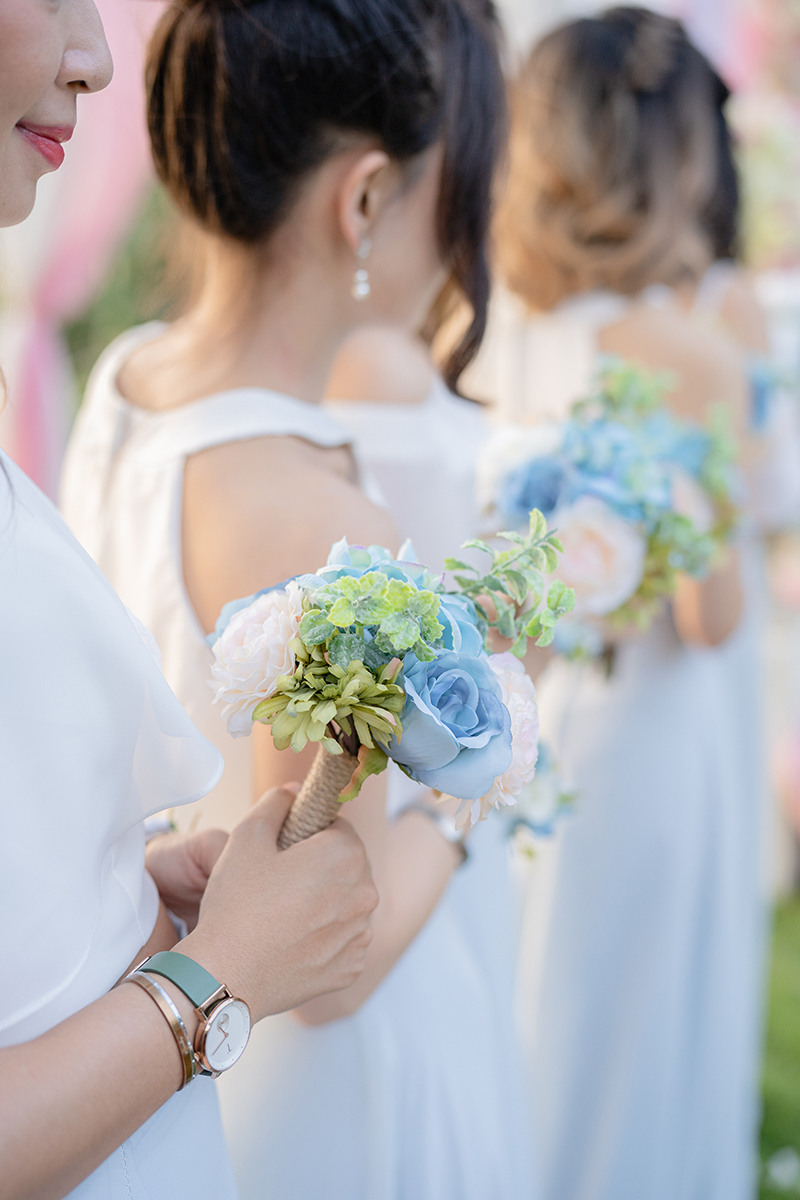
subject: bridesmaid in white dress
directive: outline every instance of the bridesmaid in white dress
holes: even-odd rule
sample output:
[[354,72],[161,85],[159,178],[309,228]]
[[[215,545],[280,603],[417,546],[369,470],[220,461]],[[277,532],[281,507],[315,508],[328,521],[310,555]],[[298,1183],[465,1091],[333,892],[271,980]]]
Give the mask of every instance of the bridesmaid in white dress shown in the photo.
[[[362,846],[343,826],[301,856],[279,855],[275,839],[292,797],[283,791],[266,800],[228,842],[223,861],[214,869],[198,923],[198,903],[226,837],[158,842],[145,870],[145,817],[163,808],[192,802],[212,788],[224,765],[215,749],[198,733],[165,681],[146,638],[48,500],[0,451],[0,913],[3,986],[0,1002],[0,1157],[2,1196],[82,1200],[237,1200],[212,1080],[186,1079],[176,1039],[154,1001],[137,986],[113,987],[141,959],[174,946],[218,975],[249,1005],[254,1019],[353,979],[362,960],[369,913],[376,902]],[[38,179],[64,159],[60,146],[76,123],[76,96],[104,88],[112,74],[99,14],[89,0],[68,0],[57,6],[0,2],[0,225],[14,225],[29,215]],[[193,1037],[198,1019],[185,994],[164,978],[162,1001],[180,1014],[187,1034]],[[159,888],[196,928],[179,943]],[[348,928],[330,940],[332,902]]]
[[[411,539],[420,560],[439,570],[448,554],[471,555],[457,549],[479,531],[475,475],[479,452],[490,431],[483,406],[452,393],[432,365],[428,350],[419,339],[394,329],[373,327],[357,330],[336,358],[327,386],[326,408],[351,432],[361,464],[378,480],[400,535]],[[505,821],[495,812],[470,835],[470,870],[461,872],[448,889],[435,918],[449,926],[448,941],[462,943],[485,990],[485,1016],[492,1033],[486,1037],[506,1109],[509,1130],[516,1129],[515,1166],[509,1171],[506,1195],[534,1195],[524,1119],[527,1104],[521,1072],[522,1050],[517,1038],[514,1015],[514,989],[518,940],[518,903]],[[416,1002],[402,996],[401,987],[410,992],[430,969],[424,958],[437,945],[432,932],[426,946],[420,938],[396,970],[391,982],[395,995],[393,1003],[416,1008]],[[419,787],[391,765],[386,806],[394,813],[418,799]],[[450,1195],[441,1181],[423,1194]]]
[[428,350],[420,340],[391,328],[369,327],[356,331],[338,355],[327,384],[326,410],[351,434],[361,464],[379,484],[382,495],[401,536],[410,538],[420,561],[440,570],[445,557],[455,555],[463,542],[478,535],[479,524],[475,482],[476,459],[490,429],[483,406],[451,392],[431,363]]
[[[536,1127],[543,1192],[551,1200],[745,1200],[754,1187],[758,1005],[762,918],[758,882],[761,809],[760,736],[755,640],[759,624],[747,570],[745,619],[732,637],[740,603],[734,560],[701,586],[684,579],[673,604],[645,636],[618,644],[612,678],[593,667],[554,662],[539,685],[542,727],[579,794],[575,816],[564,822],[544,951],[538,995],[527,997],[532,1028]],[[680,381],[670,400],[680,414],[701,419],[714,403],[727,404],[740,430],[745,424],[747,385],[739,350],[730,338],[682,310],[675,288],[696,286],[723,238],[719,188],[733,177],[721,105],[727,92],[676,23],[643,10],[621,9],[559,29],[540,44],[524,69],[515,94],[508,196],[498,224],[498,254],[507,289],[496,296],[483,355],[467,385],[478,395],[495,395],[500,416],[520,422],[559,418],[586,389],[603,353],[617,353],[650,369],[671,369]]]
[[[489,285],[483,249],[504,95],[490,13],[449,0],[400,0],[348,10],[312,0],[282,6],[263,1],[241,8],[200,4],[169,8],[151,47],[149,118],[157,167],[170,192],[203,232],[198,257],[204,268],[196,302],[176,324],[129,332],[99,364],[75,432],[65,475],[64,506],[74,528],[161,643],[167,676],[236,772],[236,778],[197,819],[229,824],[250,805],[254,789],[296,776],[303,762],[275,751],[263,727],[239,744],[229,742],[205,679],[211,660],[205,640],[224,602],[320,565],[334,540],[398,545],[391,519],[361,491],[347,432],[320,404],[326,378],[339,345],[363,321],[385,321],[411,328],[418,326],[449,274],[474,307],[474,322],[449,367],[455,380],[481,336]],[[345,814],[366,841],[381,898],[365,973],[355,987],[262,1027],[240,1072],[222,1088],[223,1110],[242,1200],[275,1196],[285,1200],[510,1200],[530,1194],[524,1144],[525,1119],[489,979],[456,903],[437,904],[463,856],[423,793],[423,808],[386,821],[383,777],[371,781]],[[451,887],[480,909],[480,866],[469,861]]]

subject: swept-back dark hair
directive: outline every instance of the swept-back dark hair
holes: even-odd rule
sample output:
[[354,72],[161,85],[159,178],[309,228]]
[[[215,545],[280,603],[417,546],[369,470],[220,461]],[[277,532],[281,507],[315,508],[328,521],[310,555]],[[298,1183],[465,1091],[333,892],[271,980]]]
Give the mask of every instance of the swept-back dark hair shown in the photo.
[[741,198],[738,173],[735,160],[733,138],[724,110],[730,95],[728,87],[717,73],[713,72],[716,136],[716,184],[707,205],[701,214],[701,219],[707,231],[714,259],[737,259],[741,253],[740,234]]
[[373,135],[394,161],[407,163],[441,140],[444,150],[437,218],[439,247],[452,279],[472,306],[472,323],[445,368],[452,387],[479,347],[485,326],[489,287],[486,244],[490,225],[493,178],[505,130],[505,97],[492,0],[174,0],[160,21],[150,46],[147,65],[148,119],[156,170],[180,208],[204,229],[249,244],[264,242],[284,220],[306,175],[341,147],[343,134]]

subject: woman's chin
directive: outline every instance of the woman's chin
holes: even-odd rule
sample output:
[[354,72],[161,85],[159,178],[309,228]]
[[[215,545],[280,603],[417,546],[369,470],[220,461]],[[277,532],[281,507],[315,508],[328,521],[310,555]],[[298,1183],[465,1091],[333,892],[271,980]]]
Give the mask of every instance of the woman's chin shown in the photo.
[[36,188],[39,176],[32,178],[15,178],[11,173],[4,178],[0,174],[0,229],[17,225],[24,221],[30,214],[34,206],[36,198]]

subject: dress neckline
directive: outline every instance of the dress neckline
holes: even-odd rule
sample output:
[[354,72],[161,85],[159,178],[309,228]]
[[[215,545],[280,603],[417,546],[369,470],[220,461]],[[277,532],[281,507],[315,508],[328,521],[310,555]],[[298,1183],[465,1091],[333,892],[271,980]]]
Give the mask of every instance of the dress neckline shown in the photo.
[[354,413],[362,411],[371,415],[377,413],[396,415],[424,413],[444,403],[452,402],[474,406],[472,402],[456,395],[450,390],[441,378],[437,376],[433,380],[427,393],[421,401],[411,404],[391,403],[369,400],[354,400],[342,397],[328,397],[323,402],[324,407],[335,410],[344,409]]
[[[100,441],[110,437],[119,445],[118,438],[128,442],[130,452],[139,461],[160,462],[182,458],[228,441],[240,441],[263,436],[293,436],[327,448],[351,445],[353,438],[324,406],[265,388],[237,388],[216,392],[171,408],[153,410],[140,407],[128,400],[119,389],[117,379],[122,364],[135,347],[155,337],[165,327],[163,322],[152,322],[123,333],[104,353],[89,384],[84,424],[91,423],[91,413],[98,413],[94,428]],[[111,423],[99,416],[104,410]],[[121,417],[125,433],[117,427]]]
[[114,400],[137,418],[146,421],[173,417],[180,413],[191,414],[210,404],[238,397],[266,397],[277,399],[283,403],[299,406],[303,412],[319,412],[324,416],[324,404],[311,402],[271,388],[259,386],[241,386],[212,392],[185,403],[162,409],[149,409],[136,404],[128,399],[119,388],[118,377],[124,363],[136,348],[156,339],[168,326],[167,322],[155,320],[125,331],[115,342],[107,364],[107,387]]

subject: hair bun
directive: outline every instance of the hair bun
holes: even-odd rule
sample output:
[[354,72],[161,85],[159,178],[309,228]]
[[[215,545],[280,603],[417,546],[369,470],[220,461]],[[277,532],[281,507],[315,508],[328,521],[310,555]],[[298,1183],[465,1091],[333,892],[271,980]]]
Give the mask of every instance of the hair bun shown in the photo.
[[680,22],[653,12],[643,11],[639,20],[633,30],[633,39],[626,57],[625,68],[629,84],[634,91],[657,92],[663,87],[676,64],[679,45],[685,38]]

